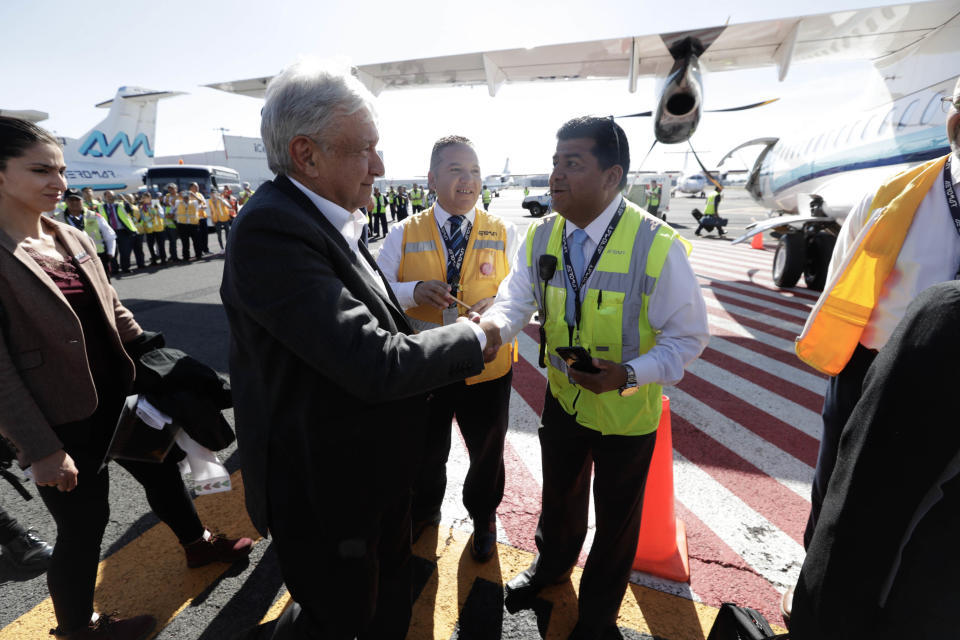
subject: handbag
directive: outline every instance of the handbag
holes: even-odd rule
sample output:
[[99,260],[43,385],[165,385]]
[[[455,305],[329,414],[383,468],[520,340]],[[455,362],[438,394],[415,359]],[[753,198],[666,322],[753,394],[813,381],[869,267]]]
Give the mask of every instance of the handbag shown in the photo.
[[775,634],[764,616],[754,609],[739,606],[732,603],[723,603],[708,635],[707,640],[759,640],[776,639],[785,640],[789,639],[789,634]]

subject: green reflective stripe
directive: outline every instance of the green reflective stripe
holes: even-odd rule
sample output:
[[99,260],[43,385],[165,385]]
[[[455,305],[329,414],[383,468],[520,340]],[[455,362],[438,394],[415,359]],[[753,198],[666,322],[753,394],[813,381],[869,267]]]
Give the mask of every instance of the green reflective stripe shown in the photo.
[[431,241],[413,242],[409,242],[404,245],[404,254],[424,252],[431,252],[436,250],[436,245],[434,241],[430,240]]
[[567,368],[567,364],[558,354],[554,353],[550,353],[548,357],[551,365],[565,374],[568,374]]
[[[539,268],[532,256],[540,256],[546,253],[547,245],[558,217],[554,214],[531,226],[528,230],[526,246],[527,264],[530,274],[530,280],[533,290],[533,295],[538,307],[541,324],[545,321],[546,313],[543,292],[539,275]],[[559,281],[560,264],[550,282],[554,283]]]
[[625,294],[633,289],[635,277],[632,273],[625,273],[607,272],[595,270],[589,281],[589,289],[593,289],[623,293]]
[[492,249],[500,251],[505,251],[505,242],[501,240],[475,240],[473,247],[475,250],[484,249]]

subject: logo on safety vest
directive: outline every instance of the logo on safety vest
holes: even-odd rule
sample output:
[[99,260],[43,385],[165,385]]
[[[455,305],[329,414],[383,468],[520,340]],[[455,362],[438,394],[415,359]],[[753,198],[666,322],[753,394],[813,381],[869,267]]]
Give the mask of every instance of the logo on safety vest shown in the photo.
[[480,271],[482,275],[487,276],[491,275],[494,270],[493,264],[489,262],[485,262],[480,265]]

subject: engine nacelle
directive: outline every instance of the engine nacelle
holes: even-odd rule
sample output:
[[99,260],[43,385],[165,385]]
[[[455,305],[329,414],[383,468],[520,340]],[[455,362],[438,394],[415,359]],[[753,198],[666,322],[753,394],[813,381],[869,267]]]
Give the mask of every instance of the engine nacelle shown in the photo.
[[671,144],[685,142],[693,135],[701,118],[703,101],[702,86],[698,57],[695,53],[689,52],[675,59],[674,64],[662,87],[657,109],[655,114],[654,131],[656,139],[662,143]]

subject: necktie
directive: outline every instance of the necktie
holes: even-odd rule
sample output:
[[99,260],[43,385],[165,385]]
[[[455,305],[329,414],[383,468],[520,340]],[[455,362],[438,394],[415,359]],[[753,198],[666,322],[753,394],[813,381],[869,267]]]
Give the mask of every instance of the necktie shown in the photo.
[[107,205],[111,227],[115,230],[118,230],[120,227],[119,221],[117,217],[115,204],[107,204]]
[[[583,246],[588,236],[584,230],[576,229],[568,240],[568,244],[570,264],[574,271],[578,283],[582,285],[580,281],[582,277],[584,269],[584,263]],[[576,300],[574,291],[567,278],[566,283],[567,292],[566,295],[565,318],[568,326],[575,326],[576,316]]]
[[448,223],[450,230],[448,244],[447,277],[447,283],[453,285],[458,284],[460,275],[458,266],[455,259],[459,252],[465,243],[465,239],[462,233],[462,223],[465,216],[452,216],[448,219]]

